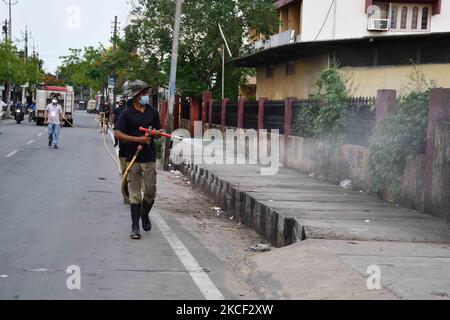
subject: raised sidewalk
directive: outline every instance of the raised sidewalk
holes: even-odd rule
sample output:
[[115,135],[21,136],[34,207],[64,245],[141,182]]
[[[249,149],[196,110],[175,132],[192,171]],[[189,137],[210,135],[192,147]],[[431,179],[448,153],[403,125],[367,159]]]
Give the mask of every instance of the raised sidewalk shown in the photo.
[[196,165],[186,161],[177,168],[190,179],[194,186],[208,193],[222,209],[239,221],[255,230],[278,248],[300,241],[310,239],[399,242],[436,243],[450,243],[450,223],[438,218],[394,205],[358,192],[344,190],[338,186],[310,178],[306,175],[294,170],[281,168],[276,176],[261,176],[260,167],[251,165]]

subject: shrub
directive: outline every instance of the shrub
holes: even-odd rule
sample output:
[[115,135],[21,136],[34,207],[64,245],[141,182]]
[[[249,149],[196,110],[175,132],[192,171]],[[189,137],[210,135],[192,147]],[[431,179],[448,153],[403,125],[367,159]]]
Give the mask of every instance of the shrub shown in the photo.
[[427,131],[429,107],[429,92],[436,84],[432,81],[428,81],[416,66],[413,72],[409,75],[410,80],[403,90],[398,100],[398,110],[396,114],[388,116],[380,125],[376,130],[371,140],[370,170],[371,178],[371,192],[378,192],[385,187],[389,188],[394,198],[398,198],[401,189],[404,172],[407,162],[418,154],[423,153],[426,147]]

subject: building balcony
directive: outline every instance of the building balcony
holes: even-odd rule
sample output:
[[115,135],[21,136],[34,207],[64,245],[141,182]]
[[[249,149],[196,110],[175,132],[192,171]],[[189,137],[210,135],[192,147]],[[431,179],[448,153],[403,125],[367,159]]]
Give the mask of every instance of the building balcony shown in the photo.
[[296,35],[294,30],[288,30],[272,36],[271,36],[269,40],[264,40],[256,41],[253,45],[253,49],[257,51],[287,45],[295,43],[300,41],[301,39],[300,35]]

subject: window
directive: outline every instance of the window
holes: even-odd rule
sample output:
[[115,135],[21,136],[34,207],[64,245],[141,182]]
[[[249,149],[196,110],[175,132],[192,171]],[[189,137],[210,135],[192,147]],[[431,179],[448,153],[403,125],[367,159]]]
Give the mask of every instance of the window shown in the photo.
[[274,65],[267,65],[266,73],[266,77],[268,78],[272,78],[274,77],[274,73],[275,67]]
[[426,31],[430,30],[431,14],[431,6],[426,4],[421,5],[419,4],[401,4],[400,6],[396,5],[391,5],[390,20],[390,29],[393,31]]
[[429,12],[429,11],[428,7],[424,7],[422,10],[422,20],[421,29],[424,30],[428,30]]
[[289,61],[288,60],[287,65],[286,71],[287,75],[291,75],[295,74],[295,65],[296,67],[295,61]]
[[417,30],[418,26],[418,21],[419,9],[418,7],[414,7],[413,9],[411,25],[411,29],[416,30]]
[[401,17],[401,24],[400,29],[406,29],[407,27],[407,21],[408,9],[405,5],[403,8],[402,6]]
[[397,6],[393,6],[391,12],[391,29],[395,29],[397,28],[398,12],[398,8]]

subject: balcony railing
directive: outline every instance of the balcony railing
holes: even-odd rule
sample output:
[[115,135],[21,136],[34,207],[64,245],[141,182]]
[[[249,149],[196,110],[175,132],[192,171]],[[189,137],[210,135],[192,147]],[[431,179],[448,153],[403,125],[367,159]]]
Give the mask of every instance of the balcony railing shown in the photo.
[[256,50],[261,50],[285,45],[292,44],[299,41],[301,39],[299,35],[296,38],[295,30],[287,30],[287,31],[274,35],[270,37],[270,40],[265,40],[258,41],[254,43],[253,48]]

